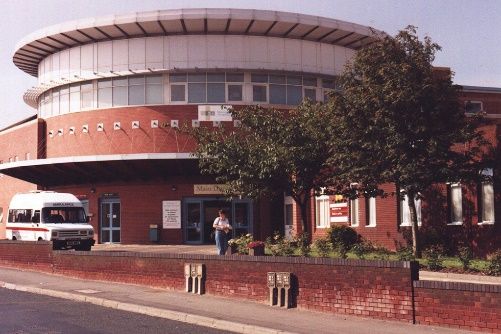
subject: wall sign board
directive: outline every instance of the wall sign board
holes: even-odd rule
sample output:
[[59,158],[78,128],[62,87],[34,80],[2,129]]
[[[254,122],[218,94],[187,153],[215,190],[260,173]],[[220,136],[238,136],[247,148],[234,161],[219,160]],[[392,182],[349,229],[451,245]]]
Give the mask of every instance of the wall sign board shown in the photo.
[[181,201],[162,201],[162,206],[163,229],[181,229]]

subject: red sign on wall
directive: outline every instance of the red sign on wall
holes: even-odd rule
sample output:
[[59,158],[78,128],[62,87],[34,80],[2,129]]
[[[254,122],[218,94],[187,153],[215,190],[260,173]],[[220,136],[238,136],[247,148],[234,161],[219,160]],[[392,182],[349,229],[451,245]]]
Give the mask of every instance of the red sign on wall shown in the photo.
[[333,223],[347,223],[349,220],[349,214],[348,203],[344,200],[340,201],[339,196],[340,195],[335,195],[337,196],[331,196],[330,201],[329,208],[330,206],[330,222]]

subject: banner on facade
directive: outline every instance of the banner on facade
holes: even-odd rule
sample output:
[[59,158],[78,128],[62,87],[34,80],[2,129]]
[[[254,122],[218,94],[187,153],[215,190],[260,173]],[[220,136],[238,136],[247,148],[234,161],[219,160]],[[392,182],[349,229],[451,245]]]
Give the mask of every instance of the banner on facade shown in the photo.
[[232,106],[230,105],[198,105],[198,121],[232,121],[232,116],[229,110]]
[[162,204],[163,228],[164,229],[181,229],[181,201],[163,201]]

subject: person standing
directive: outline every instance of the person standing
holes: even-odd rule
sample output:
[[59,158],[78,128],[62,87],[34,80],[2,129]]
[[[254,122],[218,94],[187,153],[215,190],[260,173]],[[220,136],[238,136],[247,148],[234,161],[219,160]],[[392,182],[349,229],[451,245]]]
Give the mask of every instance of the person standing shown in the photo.
[[232,228],[226,215],[226,211],[222,208],[219,212],[219,216],[214,220],[213,227],[215,230],[215,240],[219,255],[225,255],[228,246],[227,241],[227,236],[232,229]]

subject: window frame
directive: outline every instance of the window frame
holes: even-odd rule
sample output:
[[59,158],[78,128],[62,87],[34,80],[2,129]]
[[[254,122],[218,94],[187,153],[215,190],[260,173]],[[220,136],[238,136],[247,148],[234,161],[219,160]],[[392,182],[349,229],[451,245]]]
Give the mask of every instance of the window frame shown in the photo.
[[[330,228],[330,197],[327,195],[322,195],[318,196],[315,196],[315,227],[318,229],[323,229]],[[325,205],[326,209],[324,207],[324,215],[322,215],[321,208],[320,204]],[[322,219],[322,217],[327,220],[324,224],[320,224],[322,223],[321,217]]]

